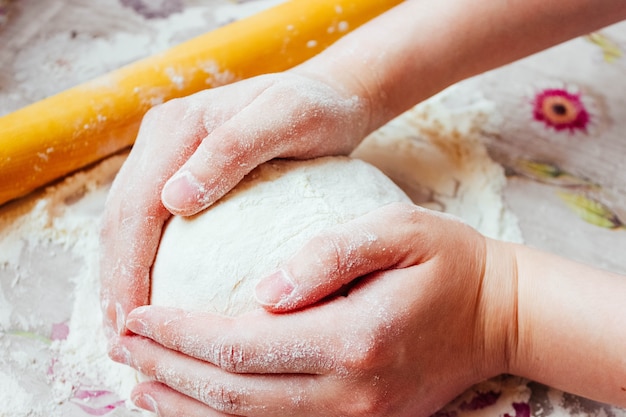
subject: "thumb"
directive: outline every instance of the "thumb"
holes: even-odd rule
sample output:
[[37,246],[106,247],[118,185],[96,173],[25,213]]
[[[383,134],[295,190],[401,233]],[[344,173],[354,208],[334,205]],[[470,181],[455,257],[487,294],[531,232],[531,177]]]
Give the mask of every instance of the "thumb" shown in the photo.
[[192,155],[164,185],[161,195],[163,204],[173,214],[187,216],[195,214],[203,210],[219,199],[231,189],[247,174],[255,167],[269,158],[273,150],[269,149],[265,152],[260,149],[255,149],[249,144],[254,142],[245,135],[236,133],[236,127],[229,121],[204,138]]
[[346,223],[332,228],[313,238],[278,270],[260,281],[256,288],[256,300],[268,310],[274,312],[286,312],[307,306],[335,293],[358,278],[373,272],[398,267],[403,267],[406,262],[410,245],[406,244],[408,230],[397,223],[403,216],[397,216],[407,210],[413,211],[408,204],[391,204]]

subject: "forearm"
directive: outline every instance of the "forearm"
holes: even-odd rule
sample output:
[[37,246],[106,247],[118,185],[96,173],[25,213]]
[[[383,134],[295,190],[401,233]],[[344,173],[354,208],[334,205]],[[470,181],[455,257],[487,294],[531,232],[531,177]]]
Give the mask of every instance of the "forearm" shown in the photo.
[[518,263],[518,343],[510,372],[533,379],[566,391],[617,405],[626,406],[626,277],[595,269],[581,264],[528,248],[519,246],[516,250]]
[[343,38],[324,52],[294,70],[314,75],[346,88],[369,103],[370,117],[368,130],[372,131],[407,109],[455,82],[510,62],[564,41],[626,18],[626,7],[623,0],[564,0],[556,1],[534,0],[503,0],[478,2],[469,0],[413,0],[404,2]]

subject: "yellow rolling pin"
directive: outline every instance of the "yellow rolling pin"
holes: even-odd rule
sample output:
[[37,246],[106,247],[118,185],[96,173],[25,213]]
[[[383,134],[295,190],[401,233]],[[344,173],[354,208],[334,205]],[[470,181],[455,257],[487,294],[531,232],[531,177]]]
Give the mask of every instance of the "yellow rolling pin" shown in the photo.
[[402,1],[398,0],[292,0],[263,12],[212,31],[159,54],[142,60],[38,102],[0,118],[0,204],[25,195],[39,187],[126,147],[133,143],[142,117],[149,108],[164,101],[260,74],[285,70],[315,55],[349,31]]

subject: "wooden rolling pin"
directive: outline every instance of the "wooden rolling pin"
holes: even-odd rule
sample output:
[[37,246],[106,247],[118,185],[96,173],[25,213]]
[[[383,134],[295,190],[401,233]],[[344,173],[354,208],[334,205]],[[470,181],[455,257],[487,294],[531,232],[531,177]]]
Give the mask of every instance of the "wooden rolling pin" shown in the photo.
[[349,31],[397,4],[402,0],[292,0],[248,18],[227,25],[172,48],[163,53],[144,59],[43,100],[0,118],[0,204],[25,195],[39,187],[126,147],[133,143],[142,117],[149,108],[164,101],[260,74],[285,70],[315,55]]

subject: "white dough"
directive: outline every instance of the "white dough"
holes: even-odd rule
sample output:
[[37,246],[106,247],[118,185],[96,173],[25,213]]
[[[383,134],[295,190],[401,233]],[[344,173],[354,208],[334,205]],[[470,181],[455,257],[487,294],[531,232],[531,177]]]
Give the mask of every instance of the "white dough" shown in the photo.
[[343,223],[392,202],[410,202],[406,194],[376,168],[362,161],[345,157],[328,157],[307,161],[271,161],[255,169],[233,190],[218,202],[203,212],[191,218],[173,217],[166,226],[153,268],[151,304],[214,312],[234,316],[260,307],[254,298],[254,288],[259,279],[273,272],[311,238],[326,228]]

